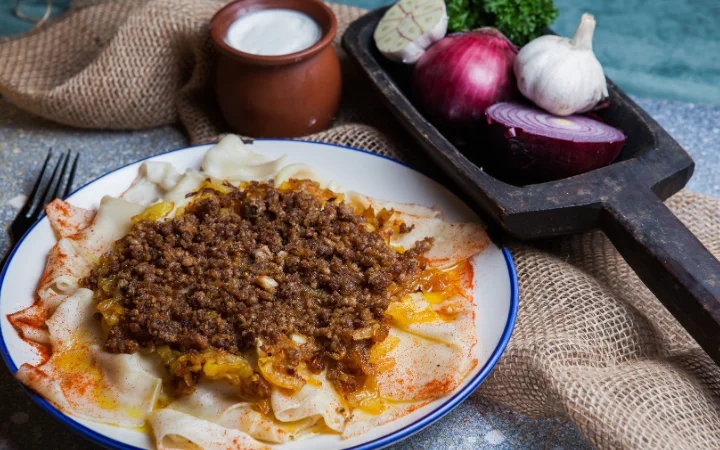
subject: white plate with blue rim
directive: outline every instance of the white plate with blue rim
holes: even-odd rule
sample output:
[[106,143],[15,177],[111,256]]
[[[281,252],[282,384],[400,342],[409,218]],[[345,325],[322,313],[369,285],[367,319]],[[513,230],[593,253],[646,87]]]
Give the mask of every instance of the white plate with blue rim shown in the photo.
[[[272,446],[286,450],[314,448],[333,449],[378,449],[397,442],[430,425],[448,413],[472,393],[486,378],[504,351],[514,328],[518,305],[517,275],[509,251],[492,242],[473,260],[478,345],[475,349],[478,364],[456,390],[401,418],[376,428],[367,433],[344,441],[335,435],[320,435],[301,441]],[[253,141],[253,150],[271,157],[287,155],[289,163],[307,163],[330,178],[341,182],[344,189],[357,191],[372,197],[399,202],[439,207],[448,221],[468,222],[480,220],[472,210],[443,186],[412,168],[391,159],[349,147],[299,141],[267,139]],[[32,305],[37,284],[46,263],[46,256],[56,240],[47,218],[43,217],[25,235],[13,251],[0,276],[0,349],[5,362],[14,374],[23,363],[36,364],[38,356],[31,346],[20,338],[7,319],[7,315]],[[86,208],[96,208],[104,195],[119,196],[134,179],[142,162],[148,160],[170,162],[181,172],[188,168],[198,168],[209,145],[175,150],[127,165],[100,177],[77,190],[67,200],[72,204]],[[81,435],[105,447],[120,449],[154,448],[153,438],[140,431],[116,427],[69,416],[38,395],[28,390],[28,394],[51,415]]]

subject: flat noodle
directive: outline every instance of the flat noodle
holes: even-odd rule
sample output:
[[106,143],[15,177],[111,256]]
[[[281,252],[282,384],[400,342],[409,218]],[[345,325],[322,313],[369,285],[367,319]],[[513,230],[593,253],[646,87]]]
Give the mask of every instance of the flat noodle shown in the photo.
[[392,405],[389,409],[378,415],[367,413],[361,410],[355,410],[352,419],[348,421],[342,435],[342,439],[348,439],[365,433],[377,427],[403,417],[424,406],[430,403],[430,401],[420,401],[418,402],[410,402]]
[[482,225],[475,223],[450,223],[438,218],[428,218],[405,215],[401,218],[412,229],[409,233],[392,236],[391,244],[408,247],[423,237],[430,236],[435,239],[432,247],[425,255],[432,265],[438,267],[450,267],[459,261],[466,260],[479,253],[489,245],[489,239]]
[[202,166],[203,171],[210,176],[221,180],[225,179],[247,181],[263,181],[269,179],[284,166],[285,156],[272,161],[264,156],[254,152],[246,147],[238,136],[228,135],[221,140],[218,144],[209,149],[203,161]]
[[79,280],[87,274],[92,262],[84,258],[78,253],[76,244],[72,238],[62,238],[50,251],[46,268],[41,277],[37,291],[39,298],[45,301],[47,310],[51,313],[61,300],[55,297],[55,293],[61,299],[72,293],[78,288]]
[[398,219],[407,221],[409,217],[414,217],[420,219],[430,219],[434,218],[438,219],[442,219],[442,213],[440,210],[422,205],[407,203],[400,203],[366,197],[368,205],[378,210],[384,209],[396,211]]
[[192,393],[174,400],[168,407],[184,413],[191,414],[201,419],[213,422],[218,422],[225,412],[239,404],[245,404],[238,395],[235,388],[231,384],[221,381],[203,380],[196,385]]
[[8,320],[15,329],[20,337],[32,345],[39,353],[42,360],[47,359],[49,350],[46,348],[50,346],[50,338],[49,334],[44,326],[46,319],[46,310],[41,304],[37,303],[36,304],[23,310],[8,315]]
[[140,427],[144,425],[147,415],[152,409],[161,385],[161,379],[148,373],[139,361],[140,355],[112,354],[103,351],[100,345],[101,335],[98,322],[93,317],[96,312],[91,290],[79,289],[61,304],[51,318],[47,321],[53,352],[49,360],[37,368],[26,364],[20,367],[16,375],[20,381],[40,394],[61,409],[75,416],[125,427]]
[[354,192],[348,193],[349,201],[356,207],[368,208],[372,207],[376,212],[384,209],[395,212],[390,220],[404,222],[411,230],[407,233],[396,233],[391,236],[390,244],[410,249],[415,242],[427,237],[434,238],[433,246],[425,255],[432,264],[437,267],[448,267],[460,261],[468,259],[479,253],[489,245],[489,239],[482,225],[478,223],[457,223],[447,222],[442,219],[442,213],[437,209],[415,204],[405,204],[375,199]]
[[282,443],[293,440],[300,440],[313,435],[311,427],[318,422],[319,418],[308,418],[298,421],[284,423],[270,418],[254,410],[251,404],[241,400],[238,396],[235,387],[225,382],[204,380],[199,383],[191,394],[174,401],[167,407],[188,414],[203,420],[215,423],[227,428],[242,431],[262,441],[273,443]]
[[115,241],[128,234],[132,225],[131,218],[144,210],[144,206],[121,199],[106,196],[102,199],[100,207],[92,224],[69,238],[79,254],[89,260],[94,262],[104,253],[109,250]]
[[277,419],[284,422],[294,422],[309,418],[322,417],[327,427],[338,432],[342,432],[348,412],[343,410],[344,404],[341,398],[322,373],[314,378],[321,382],[321,386],[314,386],[308,383],[298,392],[294,393],[282,389],[274,388],[271,397],[271,402],[274,414]]
[[80,256],[69,238],[62,238],[51,250],[48,256],[48,262],[39,283],[36,303],[30,307],[12,314],[8,315],[8,320],[23,338],[42,345],[50,345],[50,337],[44,322],[66,298],[77,290],[79,280],[89,272],[91,263]]
[[473,367],[473,360],[467,349],[458,343],[450,343],[435,341],[419,334],[411,333],[392,327],[390,335],[399,339],[399,345],[388,354],[397,362],[392,370],[384,371],[377,375],[380,393],[383,398],[401,401],[412,401],[434,399],[454,390],[462,381],[467,373]]
[[95,215],[95,211],[89,210],[74,206],[61,199],[56,199],[44,207],[52,228],[61,238],[70,236],[76,233],[90,225]]
[[284,423],[277,420],[272,420],[254,409],[250,403],[234,405],[224,413],[217,423],[227,428],[240,430],[261,441],[278,444],[306,439],[318,433],[316,424],[323,420],[318,417],[311,417],[292,422]]
[[[74,234],[61,238],[50,251],[46,267],[38,283],[37,298],[35,304],[28,308],[9,315],[8,319],[21,336],[32,343],[43,345],[50,345],[50,338],[45,323],[59,305],[78,289],[79,281],[88,274],[98,257],[110,248],[114,241],[127,234],[131,225],[131,217],[142,211],[145,207],[109,197],[105,197],[91,224],[84,227]],[[56,205],[51,210],[59,227],[56,231],[60,234],[66,233],[70,228],[64,221],[77,225],[83,220],[80,216],[88,216],[78,208],[70,209]],[[64,211],[71,213],[60,220],[58,211]],[[46,351],[41,351],[41,355],[46,359]]]
[[205,420],[199,420],[194,416],[171,409],[162,409],[153,413],[150,420],[156,439],[156,444],[159,450],[181,450],[201,448],[207,450],[270,450],[268,446],[262,444],[245,433],[237,430],[229,429]]
[[466,263],[467,273],[453,292],[411,294],[402,300],[405,316],[393,316],[389,339],[396,343],[381,358],[386,363],[374,378],[378,399],[386,406],[373,414],[362,407],[352,409],[321,372],[297,392],[271,385],[271,415],[264,415],[240,397],[235,386],[225,382],[201,379],[191,394],[175,399],[166,407],[154,410],[164,370],[158,358],[131,354],[110,354],[103,349],[104,341],[91,291],[79,287],[79,280],[87,275],[99,257],[130,231],[131,218],[156,201],[174,203],[169,217],[193,200],[189,194],[198,191],[208,178],[220,185],[225,180],[273,180],[277,185],[296,177],[318,181],[332,190],[339,189],[307,164],[284,165],[284,157],[273,161],[248,149],[236,136],[228,136],[206,153],[201,171],[190,169],[181,175],[168,163],[144,162],[135,181],[120,199],[104,198],[96,215],[58,200],[48,206],[48,216],[60,239],[49,254],[48,263],[39,284],[36,304],[8,317],[24,339],[53,348],[39,366],[22,365],[16,377],[64,411],[82,418],[128,427],[140,427],[149,419],[159,449],[268,449],[257,440],[277,444],[307,438],[321,432],[336,432],[345,440],[403,416],[456,389],[477,363],[474,354],[476,338],[471,264],[465,262],[488,246],[488,238],[480,224],[443,222],[440,210],[426,206],[377,200],[355,192],[344,192],[344,199],[360,211],[372,207],[376,213],[384,209],[392,212],[388,223],[406,223],[403,234],[394,226],[382,229],[392,246],[409,248],[427,236],[435,240],[427,255],[430,265],[442,271]]
[[141,164],[138,175],[129,188],[122,194],[121,198],[127,201],[147,206],[153,203],[163,196],[170,190],[174,188],[180,179],[180,175],[172,164],[164,162],[147,161]]
[[197,191],[205,180],[206,176],[199,171],[190,168],[179,180],[177,184],[169,191],[166,194],[163,200],[168,202],[172,202],[174,206],[174,210],[168,217],[172,217],[178,209],[184,207],[192,201],[192,197],[187,196],[188,193]]
[[312,167],[306,164],[291,164],[279,170],[273,177],[275,187],[278,188],[291,179],[299,179],[315,181],[319,184],[322,189],[328,186],[328,180]]

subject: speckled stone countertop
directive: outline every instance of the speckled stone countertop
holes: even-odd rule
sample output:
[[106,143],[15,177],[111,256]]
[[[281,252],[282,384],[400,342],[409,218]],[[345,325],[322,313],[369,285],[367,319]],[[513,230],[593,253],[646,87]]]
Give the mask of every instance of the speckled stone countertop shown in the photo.
[[[44,121],[20,110],[0,98],[0,226],[6,229],[31,188],[49,147],[57,150],[74,149],[82,154],[75,182],[76,188],[106,172],[144,157],[184,146],[187,138],[176,127],[166,127],[143,131],[124,132],[76,130]],[[544,449],[581,449],[590,447],[572,424],[550,419],[535,419],[489,404],[477,395],[472,395],[454,411],[434,425],[393,447],[398,450],[433,449],[484,449],[503,450],[513,448]],[[720,108],[652,100],[638,100],[640,104],[687,149],[697,163],[696,172],[688,186],[692,190],[720,198]],[[33,403],[6,369],[0,367],[0,449],[92,449],[98,447],[70,431]],[[0,254],[6,254],[8,243],[5,231],[0,234]]]

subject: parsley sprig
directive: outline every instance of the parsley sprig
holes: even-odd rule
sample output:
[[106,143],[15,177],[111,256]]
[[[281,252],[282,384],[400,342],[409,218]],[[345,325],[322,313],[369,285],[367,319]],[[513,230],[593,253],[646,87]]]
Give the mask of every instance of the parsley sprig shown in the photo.
[[448,25],[449,31],[466,31],[485,26],[491,26],[497,28],[518,46],[522,46],[542,33],[543,29],[548,26],[557,18],[558,12],[554,5],[552,0],[446,0],[449,21]]

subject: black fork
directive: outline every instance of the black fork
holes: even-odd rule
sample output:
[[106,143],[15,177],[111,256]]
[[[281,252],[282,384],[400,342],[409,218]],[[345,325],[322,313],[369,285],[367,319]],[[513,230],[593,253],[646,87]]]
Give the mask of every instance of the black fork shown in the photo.
[[[44,184],[45,175],[47,171],[53,154],[51,149],[45,160],[40,173],[25,204],[19,212],[9,228],[10,246],[9,251],[0,264],[0,270],[3,267],[17,242],[43,214],[45,205],[55,198],[64,198],[68,196],[71,190],[79,158],[79,153],[72,155],[71,151],[62,154],[56,163],[49,180]],[[40,193],[43,183],[45,187]]]

